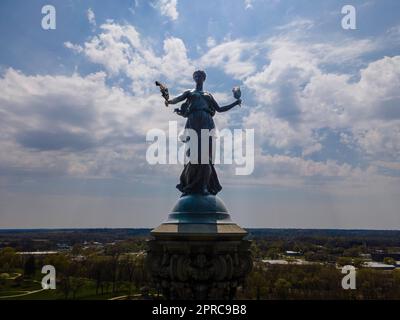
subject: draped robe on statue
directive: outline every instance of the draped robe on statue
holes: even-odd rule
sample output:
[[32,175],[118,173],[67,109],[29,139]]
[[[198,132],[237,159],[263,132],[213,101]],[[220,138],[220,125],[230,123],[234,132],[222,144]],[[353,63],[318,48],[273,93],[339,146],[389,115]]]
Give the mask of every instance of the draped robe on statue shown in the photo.
[[[213,119],[215,112],[226,112],[234,106],[232,105],[220,107],[214,99],[211,94],[203,91],[192,90],[184,93],[188,97],[180,114],[188,118],[184,129],[191,129],[195,131],[197,135],[197,163],[190,158],[190,152],[193,156],[193,150],[188,152],[189,162],[185,165],[180,177],[180,182],[176,187],[184,194],[200,193],[205,194],[209,193],[215,195],[222,189],[217,176],[213,161],[213,152],[215,135],[212,134],[208,137],[209,141],[209,148],[205,148],[203,158],[201,152],[202,138],[201,129],[214,130],[215,126]],[[202,158],[209,159],[205,163],[201,161]],[[189,136],[185,136],[186,141]],[[189,139],[189,147],[190,145],[190,137]]]

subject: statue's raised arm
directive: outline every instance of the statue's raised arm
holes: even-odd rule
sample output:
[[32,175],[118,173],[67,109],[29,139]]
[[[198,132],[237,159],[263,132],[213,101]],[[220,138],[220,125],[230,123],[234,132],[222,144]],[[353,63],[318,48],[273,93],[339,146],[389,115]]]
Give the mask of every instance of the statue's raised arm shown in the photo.
[[186,91],[180,95],[170,100],[168,100],[168,104],[176,104],[185,100],[189,97],[190,90],[188,90]]
[[214,109],[218,112],[224,112],[228,111],[234,107],[238,105],[241,105],[242,100],[239,98],[234,102],[225,106],[220,107],[219,105],[211,95],[210,96],[212,101],[212,105]]
[[[165,105],[167,108],[169,104],[176,104],[187,99],[189,97],[190,91],[191,90],[188,90],[184,92],[180,95],[172,99],[170,99],[169,92],[169,90],[165,85],[158,81],[155,81],[156,87],[157,85],[160,89],[161,94],[162,96],[165,100]],[[181,110],[179,109],[175,109],[174,112],[176,112],[181,115]]]

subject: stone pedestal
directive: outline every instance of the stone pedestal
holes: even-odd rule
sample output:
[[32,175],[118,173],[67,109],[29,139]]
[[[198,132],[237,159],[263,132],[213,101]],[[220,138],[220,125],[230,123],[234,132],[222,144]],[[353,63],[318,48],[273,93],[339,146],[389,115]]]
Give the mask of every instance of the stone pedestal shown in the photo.
[[252,261],[249,249],[250,242],[242,239],[247,235],[246,231],[230,220],[230,216],[223,202],[219,197],[211,195],[189,195],[180,198],[165,222],[151,232],[153,239],[149,241],[149,247],[146,262],[147,268],[152,278],[153,286],[161,290],[165,298],[170,299],[231,299],[235,297],[236,289],[243,281],[252,268]]

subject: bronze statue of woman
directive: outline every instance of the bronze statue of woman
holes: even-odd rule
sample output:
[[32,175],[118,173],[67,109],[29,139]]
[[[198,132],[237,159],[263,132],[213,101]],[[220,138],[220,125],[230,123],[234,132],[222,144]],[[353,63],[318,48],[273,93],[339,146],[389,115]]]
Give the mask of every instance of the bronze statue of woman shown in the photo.
[[206,79],[206,74],[203,70],[198,70],[193,73],[193,79],[196,84],[195,89],[185,91],[185,92],[173,99],[167,99],[166,104],[174,104],[185,101],[180,109],[175,109],[176,113],[188,119],[184,129],[191,129],[196,132],[198,140],[197,147],[198,145],[198,160],[196,164],[190,161],[186,164],[180,177],[180,183],[176,186],[184,195],[191,194],[202,194],[206,195],[211,194],[216,195],[222,188],[219,182],[214,166],[212,157],[213,153],[213,146],[212,137],[209,137],[208,159],[208,163],[201,163],[201,129],[211,130],[215,129],[213,118],[216,112],[224,112],[229,110],[235,106],[241,104],[241,99],[239,98],[231,104],[220,107],[211,94],[203,90],[203,84]]

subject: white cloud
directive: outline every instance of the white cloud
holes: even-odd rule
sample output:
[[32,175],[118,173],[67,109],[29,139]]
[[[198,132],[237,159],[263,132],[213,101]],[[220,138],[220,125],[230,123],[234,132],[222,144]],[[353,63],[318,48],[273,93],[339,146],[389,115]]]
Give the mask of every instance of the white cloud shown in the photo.
[[187,85],[191,72],[194,68],[190,60],[187,55],[187,50],[182,40],[178,38],[171,37],[164,40],[164,54],[160,56],[156,55],[150,44],[144,39],[140,35],[134,27],[130,25],[121,25],[111,22],[109,22],[100,26],[101,33],[93,37],[82,46],[65,43],[66,46],[76,51],[82,52],[87,56],[90,61],[103,65],[111,77],[122,74],[129,78],[132,82],[132,89],[135,94],[141,94],[153,88],[154,80],[160,77],[165,77],[169,82]]
[[400,162],[395,162],[379,161],[375,161],[373,164],[377,166],[393,170],[400,170]]
[[296,30],[300,29],[301,30],[306,30],[311,28],[314,26],[314,22],[313,21],[309,19],[297,18],[288,23],[287,24],[276,27],[277,30],[282,30],[289,31],[292,33]]
[[66,41],[68,42],[64,42],[64,46],[69,49],[72,49],[70,50],[77,52],[75,53],[80,53],[84,50],[83,49],[81,46],[70,43],[72,42]]
[[96,22],[95,15],[92,9],[90,7],[87,11],[87,17],[89,22],[92,26],[94,29],[96,26]]
[[207,40],[207,47],[208,47],[210,48],[215,46],[216,44],[216,40],[212,37],[208,37]]
[[237,79],[243,79],[256,71],[256,64],[251,60],[257,53],[257,44],[252,42],[247,42],[242,40],[226,41],[213,47],[204,55],[199,59],[198,64],[204,67],[209,67],[209,66],[221,68],[225,71],[225,73],[234,77]]
[[[259,106],[253,109],[245,121],[245,126],[254,127],[261,133],[261,140],[282,150],[301,146],[303,155],[309,155],[311,150],[316,151],[321,138],[314,134],[319,129],[343,130],[353,135],[353,142],[366,153],[375,157],[387,157],[400,160],[399,136],[398,132],[400,112],[397,107],[400,103],[400,64],[400,56],[382,58],[361,68],[358,81],[354,81],[354,74],[324,71],[326,65],[352,66],[363,55],[377,50],[379,41],[372,41],[368,39],[345,39],[339,43],[304,40],[296,33],[295,38],[287,34],[270,38],[265,42],[268,62],[262,70],[247,77],[243,83],[255,94]],[[258,122],[257,118],[265,121]]]
[[244,0],[245,8],[246,10],[254,8],[253,7],[253,0]]
[[140,5],[139,0],[134,0],[133,2],[133,6],[129,8],[129,11],[133,14],[135,14],[137,9],[139,6]]
[[[28,76],[13,69],[8,69],[0,79],[0,85],[2,92],[0,99],[1,126],[0,147],[3,151],[0,156],[0,168],[8,168],[9,173],[18,170],[35,173],[78,176],[109,177],[124,175],[134,177],[154,169],[147,166],[145,160],[145,133],[150,129],[156,127],[167,129],[168,121],[172,119],[171,113],[164,110],[162,102],[158,94],[134,97],[117,87],[108,87],[105,82],[106,74],[96,73],[83,77],[76,74],[72,76]],[[167,171],[167,168],[158,168],[162,171]]]
[[400,111],[398,107],[400,103],[400,55],[391,58],[387,57],[371,63],[365,68],[360,71],[360,80],[356,82],[350,82],[349,76],[344,75],[322,74],[316,75],[310,79],[302,94],[302,102],[305,113],[304,120],[311,125],[317,121],[319,126],[327,126],[331,128],[346,128],[352,132],[356,143],[369,155],[400,160]]
[[178,11],[177,10],[177,4],[178,0],[157,0],[157,1],[154,5],[160,12],[161,15],[169,17],[173,21],[178,19],[179,15]]
[[395,44],[393,45],[398,45],[399,42],[400,44],[400,25],[397,25],[392,27],[387,30],[386,35],[388,39],[387,39],[389,42]]
[[168,79],[186,84],[188,83],[187,78],[182,79],[182,76],[187,75],[191,75],[194,70],[193,64],[188,57],[186,48],[184,43],[180,38],[171,37],[164,40],[164,55],[162,58],[162,62],[159,67],[163,75]]
[[[376,161],[397,162],[400,156],[399,93],[400,56],[386,57],[370,63],[361,69],[357,80],[350,74],[325,71],[325,65],[336,64],[345,65],[376,49],[376,42],[364,39],[351,42],[349,38],[337,45],[329,41],[309,42],[285,33],[262,41],[226,40],[218,45],[209,38],[210,50],[196,61],[191,60],[182,39],[171,37],[164,39],[162,54],[157,54],[148,40],[143,38],[133,26],[117,24],[111,21],[100,26],[100,32],[80,46],[66,41],[65,46],[76,52],[85,54],[88,59],[103,66],[107,73],[99,73],[84,77],[39,76],[31,77],[9,70],[2,79],[5,90],[1,99],[8,141],[20,141],[13,146],[3,141],[4,150],[9,150],[2,160],[30,159],[39,154],[28,150],[21,143],[27,146],[35,142],[12,131],[10,127],[20,128],[25,125],[24,131],[36,134],[38,139],[47,130],[46,124],[53,124],[55,141],[65,132],[69,140],[61,142],[65,145],[76,143],[75,139],[80,137],[88,143],[76,145],[76,150],[65,155],[61,150],[44,150],[37,160],[28,161],[23,165],[44,163],[48,167],[61,167],[71,174],[83,174],[104,175],[127,171],[135,174],[138,166],[129,166],[130,160],[143,166],[145,161],[137,155],[145,148],[142,140],[135,142],[146,129],[166,126],[168,114],[151,107],[163,104],[154,89],[153,80],[163,77],[171,87],[181,87],[189,84],[193,67],[216,67],[233,77],[244,81],[245,90],[255,96],[255,104],[243,118],[243,128],[256,128],[257,142],[256,175],[247,178],[255,183],[297,185],[316,183],[337,186],[340,181],[350,186],[355,180],[361,187],[375,179],[381,179],[383,184],[390,178],[379,175],[375,163],[363,169],[350,164],[339,163],[332,159],[321,162],[303,159],[323,150],[324,139],[316,133],[323,128],[339,132],[341,142],[353,148],[357,148]],[[132,95],[116,86],[111,88],[105,84],[105,77],[114,78],[125,75],[132,83]],[[255,60],[260,58],[260,52],[266,52],[264,59],[268,63],[258,69]],[[70,101],[70,107],[54,108],[54,101]],[[230,122],[228,116],[216,119],[221,128]],[[80,111],[90,120],[83,124],[72,121],[80,118]],[[216,99],[223,101],[231,99],[226,94],[216,92]],[[69,115],[57,117],[61,110],[68,110]],[[270,147],[279,150],[277,154],[268,154]],[[103,144],[111,139],[114,145]],[[47,87],[45,80],[53,84]],[[301,151],[293,155],[295,148]]]
[[305,160],[298,157],[291,157],[283,155],[266,155],[264,156],[259,156],[258,159],[260,164],[258,173],[262,176],[268,175],[272,175],[284,177],[312,177],[316,176],[333,177],[342,177],[347,178],[352,175],[356,174],[354,170],[350,165],[346,164],[339,165],[335,161],[331,160],[324,162],[318,162],[310,160]]
[[319,143],[315,143],[314,145],[310,145],[310,146],[304,148],[302,153],[303,157],[306,156],[310,155],[321,150],[322,149],[322,145]]

